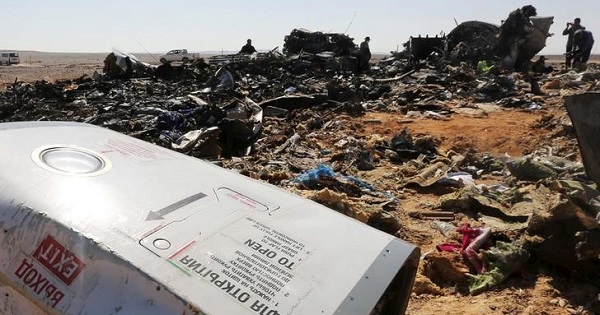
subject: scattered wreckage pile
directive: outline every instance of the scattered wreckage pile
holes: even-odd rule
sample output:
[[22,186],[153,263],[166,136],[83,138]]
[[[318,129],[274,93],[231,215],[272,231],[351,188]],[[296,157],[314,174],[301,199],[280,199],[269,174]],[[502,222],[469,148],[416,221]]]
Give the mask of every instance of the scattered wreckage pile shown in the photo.
[[530,60],[545,47],[546,39],[550,36],[549,31],[550,27],[553,23],[553,17],[530,17],[532,27],[520,30],[518,35],[511,41],[515,43],[509,52],[499,49],[502,39],[501,26],[490,23],[478,21],[467,21],[459,24],[445,36],[423,37],[411,37],[408,42],[404,44],[405,50],[396,54],[405,56],[412,62],[418,62],[425,59],[434,58],[449,61],[455,65],[464,62],[474,67],[481,61],[499,64],[503,69],[525,71],[531,66]]
[[[367,112],[382,112],[410,118],[450,119],[459,108],[485,103],[500,107],[535,111],[542,107],[548,94],[559,95],[561,90],[580,89],[595,90],[600,71],[592,66],[584,73],[558,71],[551,74],[536,74],[547,95],[535,95],[527,74],[508,72],[481,72],[464,62],[455,65],[434,60],[423,60],[417,65],[401,58],[384,59],[373,66],[368,75],[349,71],[335,55],[315,57],[306,52],[284,56],[276,54],[219,65],[198,60],[181,66],[165,64],[155,68],[140,62],[134,57],[119,52],[107,57],[104,74],[53,83],[41,81],[31,84],[18,81],[0,93],[0,121],[55,120],[84,122],[108,128],[196,157],[206,159],[254,178],[260,179],[307,197],[377,228],[425,247],[433,240],[441,240],[434,250],[424,255],[413,291],[416,295],[458,292],[476,294],[498,286],[524,268],[541,263],[563,270],[600,286],[599,256],[600,252],[600,190],[576,160],[576,133],[567,116],[540,118],[540,128],[554,128],[556,137],[538,151],[522,157],[497,157],[470,149],[441,152],[438,140],[426,135],[412,135],[404,128],[388,138],[375,134],[364,134],[363,124],[376,123],[357,119]],[[438,202],[425,210],[404,209],[402,201],[433,190],[440,191]],[[428,241],[423,242],[415,225],[428,226]],[[579,301],[586,311],[597,310],[596,301]],[[599,95],[591,94],[597,104]],[[556,138],[565,140],[557,146]]]

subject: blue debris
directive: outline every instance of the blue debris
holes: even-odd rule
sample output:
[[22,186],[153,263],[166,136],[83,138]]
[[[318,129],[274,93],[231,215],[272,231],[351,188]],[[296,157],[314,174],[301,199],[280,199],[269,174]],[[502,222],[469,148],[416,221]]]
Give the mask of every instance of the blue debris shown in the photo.
[[310,170],[304,173],[300,174],[297,178],[292,181],[295,183],[299,183],[304,185],[310,187],[317,181],[323,177],[334,177],[335,173],[331,167],[323,164],[319,164],[316,169]]
[[350,180],[352,182],[358,185],[359,187],[364,188],[371,191],[376,191],[376,189],[373,185],[366,183],[363,181],[353,176],[346,176],[346,178]]

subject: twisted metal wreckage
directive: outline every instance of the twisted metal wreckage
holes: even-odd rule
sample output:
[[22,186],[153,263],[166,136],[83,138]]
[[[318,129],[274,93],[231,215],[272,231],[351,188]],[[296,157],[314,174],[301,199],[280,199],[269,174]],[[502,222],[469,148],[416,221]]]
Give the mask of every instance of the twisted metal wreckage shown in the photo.
[[530,66],[529,61],[545,47],[550,28],[553,23],[553,17],[531,17],[532,28],[528,28],[517,37],[508,54],[502,54],[497,49],[499,44],[500,26],[486,22],[476,21],[469,21],[461,23],[445,36],[425,37],[411,37],[405,45],[409,58],[415,62],[429,57],[433,54],[437,54],[439,58],[449,60],[454,63],[467,62],[473,65],[482,60],[499,62],[503,68],[511,70],[525,70]]

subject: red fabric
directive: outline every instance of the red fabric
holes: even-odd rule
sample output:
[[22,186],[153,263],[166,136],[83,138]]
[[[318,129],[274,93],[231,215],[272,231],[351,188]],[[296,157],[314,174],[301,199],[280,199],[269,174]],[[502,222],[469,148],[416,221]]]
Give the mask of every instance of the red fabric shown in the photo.
[[452,252],[459,251],[462,253],[472,241],[480,235],[481,231],[477,228],[471,228],[467,223],[456,230],[462,234],[462,245],[457,243],[446,243],[435,246],[438,251],[445,251]]
[[484,243],[489,243],[490,229],[488,228],[471,228],[469,224],[467,223],[458,228],[457,231],[462,234],[462,244],[454,243],[445,243],[436,246],[437,251],[460,252],[466,261],[467,259],[479,274],[487,272],[486,263],[478,257],[478,251],[481,247],[485,248],[490,246]]
[[457,229],[457,231],[462,234],[462,245],[461,252],[462,252],[467,248],[469,244],[481,234],[481,230],[478,228],[471,228],[469,224],[466,224]]
[[458,251],[462,250],[463,245],[456,243],[443,243],[445,244],[436,245],[436,249],[439,251],[455,252]]

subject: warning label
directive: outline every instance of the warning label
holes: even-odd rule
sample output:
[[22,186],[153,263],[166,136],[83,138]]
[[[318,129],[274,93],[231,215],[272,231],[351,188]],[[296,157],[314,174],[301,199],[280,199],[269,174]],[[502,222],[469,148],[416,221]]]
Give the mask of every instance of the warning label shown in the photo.
[[300,301],[311,289],[309,283],[293,271],[308,258],[311,252],[307,245],[299,239],[272,228],[251,218],[246,218],[229,226],[219,233],[200,243],[195,244],[171,257],[171,261],[189,273],[207,281],[255,313],[262,315],[277,315],[290,314]]
[[62,281],[69,286],[73,281],[81,272],[85,268],[85,263],[67,249],[64,245],[57,241],[52,236],[47,235],[45,239],[41,242],[33,254],[33,257],[37,260]]
[[55,239],[51,235],[47,235],[40,243],[30,257],[26,256],[21,260],[11,266],[13,271],[10,275],[14,282],[19,284],[27,293],[43,301],[53,308],[57,308],[62,301],[66,299],[71,300],[74,295],[68,288],[85,267],[85,263],[61,243]]
[[114,139],[110,138],[106,143],[107,149],[100,152],[105,153],[116,152],[124,156],[127,156],[138,160],[142,162],[169,158],[166,154],[158,150],[154,150],[150,148],[142,146],[137,144],[132,141],[126,142],[118,139]]

